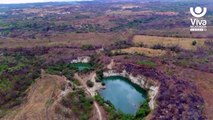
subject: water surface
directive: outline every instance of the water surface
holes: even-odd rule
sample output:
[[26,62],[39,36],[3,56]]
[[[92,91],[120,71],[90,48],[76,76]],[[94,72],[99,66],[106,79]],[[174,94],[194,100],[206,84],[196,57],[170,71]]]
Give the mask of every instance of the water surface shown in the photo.
[[106,86],[106,88],[100,91],[101,96],[103,97],[105,101],[109,101],[115,106],[116,110],[122,111],[122,112],[126,114],[130,114],[134,115],[137,111],[141,104],[145,101],[146,97],[146,91],[139,87],[139,86],[132,83],[126,78],[119,76],[114,76],[112,77],[107,77],[103,78],[102,82],[104,82]]
[[70,67],[80,70],[78,71],[88,70],[92,68],[91,64],[87,63],[72,63],[71,62]]

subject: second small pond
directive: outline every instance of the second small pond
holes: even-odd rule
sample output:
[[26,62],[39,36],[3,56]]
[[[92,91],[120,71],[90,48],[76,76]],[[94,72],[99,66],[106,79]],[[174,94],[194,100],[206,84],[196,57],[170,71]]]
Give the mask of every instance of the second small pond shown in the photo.
[[90,70],[92,68],[91,64],[87,63],[71,63],[69,66],[73,68],[78,69],[80,71],[86,70]]

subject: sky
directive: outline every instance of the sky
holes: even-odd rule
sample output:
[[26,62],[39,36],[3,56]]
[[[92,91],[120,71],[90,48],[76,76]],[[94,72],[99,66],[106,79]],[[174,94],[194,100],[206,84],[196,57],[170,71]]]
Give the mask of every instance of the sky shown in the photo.
[[0,0],[0,4],[8,4],[21,3],[28,3],[41,2],[58,2],[71,1],[86,1],[84,0]]

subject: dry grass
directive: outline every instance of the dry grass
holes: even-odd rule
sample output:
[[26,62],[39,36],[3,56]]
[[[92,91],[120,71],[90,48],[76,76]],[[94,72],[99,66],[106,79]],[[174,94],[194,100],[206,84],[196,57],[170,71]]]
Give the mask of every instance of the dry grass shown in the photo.
[[162,50],[156,50],[148,48],[136,47],[132,47],[128,48],[119,50],[115,50],[113,51],[114,53],[117,52],[125,53],[132,54],[142,54],[150,57],[154,57],[161,56],[166,54],[166,51]]
[[112,10],[108,11],[107,10],[106,15],[126,15],[124,16],[133,15],[150,15],[154,12],[150,11],[140,11],[134,12],[130,10],[125,10],[111,11]]
[[35,84],[30,87],[27,99],[27,102],[22,105],[16,110],[10,114],[8,114],[2,119],[7,120],[24,120],[28,119],[35,120],[44,120],[53,119],[55,115],[54,108],[54,104],[55,106],[60,97],[59,96],[61,91],[61,87],[65,85],[65,78],[59,76],[46,74],[43,74],[41,78],[42,79],[38,79]]
[[175,16],[179,14],[178,12],[170,12],[172,11],[164,12],[156,12],[148,10],[144,11],[135,11],[127,10],[121,9],[123,10],[113,11],[107,11],[106,14],[109,15],[160,15],[171,16]]
[[84,44],[98,45],[102,45],[104,46],[109,45],[115,42],[120,40],[124,40],[131,36],[128,34],[130,33],[124,33],[120,32],[122,33],[75,33],[59,34],[52,36],[34,39],[22,39],[14,38],[0,39],[0,48],[15,48],[24,47],[28,48],[38,46],[76,46],[80,46]]
[[[170,37],[166,37],[150,36],[140,35],[136,35],[133,37],[133,41],[135,44],[139,44],[143,43],[143,44],[148,46],[149,47],[153,47],[153,46],[158,44],[162,45],[166,47],[168,47],[172,46],[177,45],[186,50],[195,50],[197,47],[202,46],[204,45],[205,39],[189,38],[180,38]],[[195,41],[198,43],[194,46],[192,44],[192,42]]]

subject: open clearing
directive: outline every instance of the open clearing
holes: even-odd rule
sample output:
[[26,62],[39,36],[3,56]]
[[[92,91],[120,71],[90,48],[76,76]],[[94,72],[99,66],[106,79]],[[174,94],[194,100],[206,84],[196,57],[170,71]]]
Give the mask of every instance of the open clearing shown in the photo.
[[[162,45],[166,47],[168,47],[176,45],[180,46],[182,49],[189,50],[195,50],[196,48],[204,45],[205,39],[189,38],[183,38],[167,37],[150,36],[140,35],[135,35],[133,38],[133,43],[138,44],[142,44],[143,42],[143,44],[148,46],[149,47],[153,47],[153,46],[158,44]],[[192,43],[194,41],[196,41],[196,45],[193,46]]]
[[166,54],[166,51],[164,50],[157,50],[148,48],[136,47],[131,47],[129,48],[117,50],[112,51],[113,53],[118,52],[119,54],[119,52],[123,53],[134,54],[140,54],[145,55],[150,57],[154,57],[161,56]]

